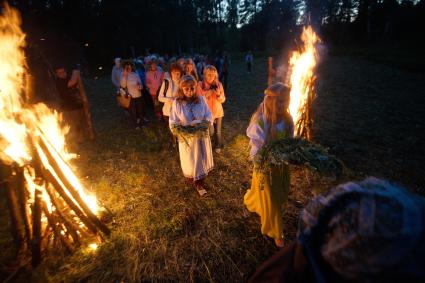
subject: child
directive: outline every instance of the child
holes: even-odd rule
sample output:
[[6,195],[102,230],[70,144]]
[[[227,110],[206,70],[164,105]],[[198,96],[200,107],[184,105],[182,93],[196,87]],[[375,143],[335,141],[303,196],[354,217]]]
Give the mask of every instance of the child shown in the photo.
[[185,61],[184,70],[184,74],[186,75],[190,75],[194,77],[197,82],[199,81],[199,77],[197,73],[196,67],[194,62],[191,58],[187,58]]
[[211,65],[207,65],[204,69],[204,80],[198,83],[197,90],[198,94],[205,97],[209,108],[211,112],[214,123],[210,128],[210,134],[215,136],[215,150],[217,153],[221,153],[222,143],[221,131],[222,125],[222,120],[224,113],[222,105],[225,101],[224,89],[221,83],[219,82],[217,69]]
[[[179,152],[181,165],[184,176],[190,181],[201,197],[207,193],[203,184],[204,179],[213,168],[214,165],[210,138],[207,131],[205,135],[196,135],[188,137],[179,137]],[[196,95],[196,79],[188,75],[182,77],[179,83],[179,89],[177,98],[173,102],[169,119],[170,130],[175,131],[175,126],[181,126],[186,127],[204,123],[208,124],[212,122],[212,117],[207,105],[204,97]]]
[[[158,100],[164,104],[162,110],[164,121],[169,122],[170,111],[173,101],[178,97],[179,81],[182,74],[182,70],[179,64],[175,63],[171,63],[169,70],[169,75],[165,76],[158,95]],[[174,148],[176,144],[175,142],[175,138],[171,135],[171,144]]]
[[[254,166],[251,187],[244,196],[244,203],[249,211],[258,213],[261,218],[261,233],[274,239],[277,247],[283,247],[282,206],[286,201],[288,196],[290,182],[289,173],[289,169],[287,165],[272,167],[271,172],[266,173],[258,171]],[[250,157],[252,159],[261,147],[266,144],[275,140],[293,136],[294,127],[292,118],[288,110],[290,98],[290,91],[288,87],[281,83],[276,83],[266,88],[264,99],[252,117],[247,131],[247,135],[250,139],[250,144],[251,148]]]
[[155,116],[156,116],[158,120],[162,120],[162,113],[160,104],[158,101],[157,94],[158,90],[162,83],[163,79],[163,72],[160,70],[158,68],[156,59],[152,59],[149,63],[149,70],[146,74],[146,85],[151,96],[154,107]]

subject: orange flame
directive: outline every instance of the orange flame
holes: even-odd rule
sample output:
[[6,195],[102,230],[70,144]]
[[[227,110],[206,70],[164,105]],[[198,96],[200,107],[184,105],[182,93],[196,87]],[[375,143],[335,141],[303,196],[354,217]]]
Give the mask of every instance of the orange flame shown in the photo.
[[[97,202],[95,197],[88,194],[67,162],[76,155],[67,151],[64,137],[70,128],[60,126],[61,116],[55,111],[50,109],[42,103],[31,106],[27,105],[24,98],[21,94],[24,92],[26,65],[24,50],[25,42],[25,35],[20,27],[21,21],[17,11],[6,5],[0,18],[0,134],[0,159],[8,164],[15,162],[19,165],[26,167],[25,178],[32,197],[35,190],[40,190],[49,210],[52,211],[51,201],[44,187],[37,185],[34,172],[31,168],[32,155],[29,140],[33,141],[35,149],[40,149],[39,142],[43,141],[63,173],[89,207],[93,213],[97,212]],[[53,168],[49,165],[49,161],[40,154],[43,166],[54,174]]]
[[314,77],[314,69],[317,63],[317,51],[315,46],[320,40],[319,38],[310,26],[303,28],[303,32],[301,36],[301,39],[304,44],[301,49],[301,51],[295,51],[293,52],[289,62],[290,68],[292,72],[290,76],[290,84],[291,88],[290,97],[290,105],[289,107],[290,113],[294,120],[294,124],[297,125],[305,108],[309,93],[313,86],[312,84]]

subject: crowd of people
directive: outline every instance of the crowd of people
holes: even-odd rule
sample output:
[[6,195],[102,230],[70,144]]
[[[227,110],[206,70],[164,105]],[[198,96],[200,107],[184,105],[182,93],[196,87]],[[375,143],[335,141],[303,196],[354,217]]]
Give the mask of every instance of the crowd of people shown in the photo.
[[[273,239],[276,246],[283,249],[259,268],[252,278],[251,282],[360,282],[377,280],[381,282],[422,282],[425,277],[424,266],[425,244],[425,203],[424,199],[388,182],[374,178],[358,183],[349,183],[341,185],[326,194],[313,199],[301,214],[297,239],[288,245],[284,244],[283,215],[282,207],[287,203],[290,186],[290,171],[287,164],[270,167],[270,173],[253,169],[251,185],[245,194],[243,201],[248,210],[259,214],[261,223],[261,233]],[[202,197],[207,193],[204,179],[214,167],[213,152],[220,153],[223,146],[221,132],[226,86],[221,83],[223,66],[205,62],[205,58],[172,58],[167,62],[156,55],[131,61],[116,59],[111,76],[118,97],[129,101],[119,103],[128,113],[131,126],[137,129],[149,123],[145,111],[151,106],[157,120],[167,122],[171,146],[178,144],[181,169],[185,178]],[[290,87],[278,81],[265,89],[263,100],[251,117],[246,133],[250,141],[250,160],[265,146],[279,139],[294,137],[294,123],[289,111]],[[78,72],[73,72],[70,76],[60,67],[56,72],[58,89],[66,97],[75,97],[75,89],[80,78]],[[82,106],[71,99],[63,99],[62,110],[72,116]],[[202,129],[204,124],[206,131],[184,136],[180,131],[187,128]],[[252,53],[245,57],[248,72],[252,71]]]

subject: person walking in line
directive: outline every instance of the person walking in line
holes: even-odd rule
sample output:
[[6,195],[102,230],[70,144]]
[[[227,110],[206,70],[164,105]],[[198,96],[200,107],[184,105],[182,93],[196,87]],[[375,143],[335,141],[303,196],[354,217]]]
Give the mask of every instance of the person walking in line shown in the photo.
[[[179,89],[177,98],[173,102],[170,113],[169,122],[170,129],[179,138],[179,156],[183,174],[202,197],[207,193],[204,183],[205,178],[214,166],[212,150],[210,138],[208,132],[208,127],[212,122],[212,116],[204,97],[200,96],[196,93],[196,81],[194,77],[186,75],[181,78],[179,85]],[[185,135],[183,129],[190,129],[200,128],[195,134],[192,130],[191,135]]]
[[[163,117],[165,122],[169,123],[169,119],[171,107],[174,100],[178,97],[179,83],[181,77],[183,72],[179,64],[175,63],[171,63],[168,74],[168,76],[164,76],[164,79],[159,91],[158,100],[164,104],[162,108]],[[170,140],[171,140],[171,144],[174,148],[175,144],[175,138],[171,135]]]
[[212,114],[213,123],[210,127],[210,135],[214,137],[214,146],[217,153],[221,152],[223,144],[222,143],[222,121],[224,114],[222,103],[224,103],[226,98],[225,97],[224,90],[222,85],[218,79],[218,73],[216,68],[211,65],[207,65],[204,69],[204,77],[203,81],[199,82],[197,88],[198,94],[206,98],[207,103],[210,110]]
[[130,62],[125,62],[123,65],[123,70],[120,82],[120,91],[123,96],[130,98],[129,113],[130,124],[137,130],[144,124],[144,117],[145,115],[144,106],[141,94],[142,92],[142,83],[140,78],[136,72],[135,72],[133,64]]
[[188,58],[185,60],[184,67],[184,74],[186,75],[190,75],[194,77],[197,82],[199,81],[199,77],[197,71],[194,61],[190,58]]
[[148,70],[146,73],[146,84],[154,106],[154,112],[156,117],[158,121],[162,120],[162,109],[161,105],[158,100],[158,91],[162,83],[164,75],[163,71],[159,70],[157,64],[157,62],[155,58],[154,58],[149,61],[148,66]]
[[[261,219],[261,233],[274,239],[276,246],[280,248],[284,246],[283,237],[282,205],[287,201],[290,183],[289,168],[286,164],[271,167],[270,172],[263,172],[257,169],[254,163],[251,187],[246,193],[244,197],[244,203],[249,211],[257,213]],[[289,113],[290,89],[282,83],[276,83],[265,89],[265,96],[263,101],[253,115],[247,130],[247,135],[250,140],[250,157],[252,160],[259,150],[266,144],[279,139],[293,137],[294,128],[293,119]]]
[[121,58],[115,58],[114,61],[114,65],[112,69],[111,76],[111,80],[116,89],[116,94],[118,94],[120,87],[120,82],[122,70],[121,62]]

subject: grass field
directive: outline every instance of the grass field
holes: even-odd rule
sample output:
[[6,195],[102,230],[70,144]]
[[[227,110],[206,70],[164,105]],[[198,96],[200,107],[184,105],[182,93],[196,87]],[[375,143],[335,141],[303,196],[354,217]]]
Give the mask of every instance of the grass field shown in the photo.
[[[245,281],[263,261],[276,252],[273,241],[261,236],[258,216],[247,212],[242,203],[244,193],[250,184],[251,166],[248,160],[248,141],[244,134],[250,116],[261,100],[266,81],[266,59],[257,59],[254,65],[254,74],[247,75],[241,60],[232,63],[223,126],[225,148],[222,154],[214,154],[215,170],[207,178],[208,196],[201,198],[183,180],[177,151],[168,149],[166,125],[155,123],[139,131],[128,128],[124,114],[116,107],[109,78],[87,81],[96,132],[96,141],[82,145],[79,151],[80,158],[74,162],[76,170],[86,186],[96,193],[98,198],[115,216],[110,224],[113,235],[94,252],[83,249],[69,257],[63,257],[59,251],[51,252],[46,262],[31,275],[32,282],[111,282],[178,281],[238,282]],[[402,183],[423,195],[425,150],[424,145],[425,73],[411,73],[383,65],[344,57],[328,57],[318,69],[317,99],[314,108],[316,121],[315,139],[344,161],[348,169],[342,179],[321,178],[301,168],[291,168],[291,189],[288,203],[284,209],[284,233],[286,242],[295,239],[298,213],[311,197],[329,189],[337,183],[370,175],[380,176]],[[7,234],[6,225],[1,225],[0,234]],[[1,246],[7,246],[6,238],[2,236]],[[28,274],[17,278],[28,281]],[[3,249],[4,258],[11,249]],[[5,217],[0,217],[3,224]]]

